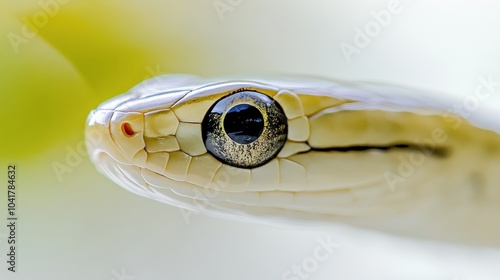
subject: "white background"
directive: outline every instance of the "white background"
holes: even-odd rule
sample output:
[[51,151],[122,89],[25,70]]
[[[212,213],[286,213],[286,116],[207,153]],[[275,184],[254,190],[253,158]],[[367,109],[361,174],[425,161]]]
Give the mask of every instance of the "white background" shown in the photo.
[[[68,153],[65,147],[76,149],[83,136],[79,134],[29,159],[1,159],[19,163],[19,273],[7,273],[5,264],[0,265],[0,279],[108,279],[125,280],[176,279],[281,279],[285,271],[311,257],[319,244],[317,238],[330,238],[339,244],[339,248],[308,275],[308,279],[375,279],[441,280],[500,279],[500,250],[496,248],[478,248],[391,236],[334,225],[330,228],[289,228],[258,225],[194,215],[186,222],[179,209],[128,193],[97,173],[85,155],[81,155],[81,162],[59,181],[50,163],[65,161]],[[129,22],[141,21],[153,31],[144,35],[159,44],[151,47],[168,46],[165,51],[189,49],[187,53],[172,54],[172,60],[162,59],[157,62],[162,72],[186,72],[210,76],[238,74],[296,73],[341,79],[379,81],[426,88],[466,96],[472,94],[480,76],[492,75],[500,79],[499,3],[491,1],[400,1],[401,11],[392,15],[391,21],[371,38],[369,43],[347,59],[339,46],[343,42],[354,45],[355,28],[364,29],[373,19],[372,11],[378,12],[387,8],[389,1],[358,1],[354,2],[289,0],[219,1],[232,7],[226,13],[218,13],[212,0],[144,1],[140,3],[112,2],[133,11]],[[6,228],[0,228],[2,255],[5,250]],[[75,0],[60,9],[77,10],[80,4]],[[495,100],[479,106],[497,106]],[[34,1],[30,7],[35,11],[40,8]],[[45,45],[45,41],[39,39],[32,44]],[[474,114],[485,114],[482,109]]]

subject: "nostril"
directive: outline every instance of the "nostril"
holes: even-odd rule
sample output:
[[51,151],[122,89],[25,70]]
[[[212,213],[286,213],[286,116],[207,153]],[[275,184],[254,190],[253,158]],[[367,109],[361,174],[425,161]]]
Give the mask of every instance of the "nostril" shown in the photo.
[[125,135],[129,137],[132,137],[135,133],[130,124],[126,122],[122,124],[122,130]]

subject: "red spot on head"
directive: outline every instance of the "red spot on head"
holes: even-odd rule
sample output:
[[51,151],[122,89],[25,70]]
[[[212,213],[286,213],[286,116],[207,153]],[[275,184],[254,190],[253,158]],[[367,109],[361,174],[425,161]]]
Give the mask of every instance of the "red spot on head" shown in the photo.
[[130,124],[126,122],[122,124],[122,130],[125,135],[129,137],[133,136],[135,133]]

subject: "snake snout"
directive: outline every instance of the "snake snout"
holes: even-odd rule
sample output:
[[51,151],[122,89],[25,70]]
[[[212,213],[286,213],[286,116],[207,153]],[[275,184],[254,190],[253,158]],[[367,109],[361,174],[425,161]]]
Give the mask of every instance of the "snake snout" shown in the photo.
[[139,113],[125,113],[107,109],[95,109],[88,115],[85,134],[87,147],[90,157],[95,164],[99,166],[101,164],[102,154],[106,154],[116,161],[123,164],[132,164],[133,158],[138,151],[144,148],[142,121],[143,115]]

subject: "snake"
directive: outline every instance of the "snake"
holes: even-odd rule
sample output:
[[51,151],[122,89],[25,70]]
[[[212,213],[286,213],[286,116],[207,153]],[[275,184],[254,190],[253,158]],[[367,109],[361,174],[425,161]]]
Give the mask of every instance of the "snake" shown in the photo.
[[[88,115],[85,132],[87,148],[91,160],[100,172],[119,185],[132,193],[184,209],[240,220],[268,223],[340,224],[405,236],[484,245],[500,246],[500,130],[496,121],[483,121],[471,118],[452,109],[451,105],[464,101],[457,97],[430,91],[380,83],[342,82],[321,78],[300,76],[249,78],[204,78],[192,75],[172,74],[158,76],[142,82],[125,93],[103,102]],[[488,103],[492,87],[483,86],[476,91],[475,100]]]

